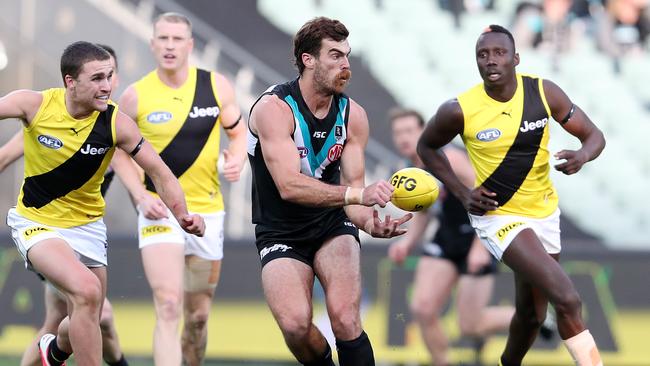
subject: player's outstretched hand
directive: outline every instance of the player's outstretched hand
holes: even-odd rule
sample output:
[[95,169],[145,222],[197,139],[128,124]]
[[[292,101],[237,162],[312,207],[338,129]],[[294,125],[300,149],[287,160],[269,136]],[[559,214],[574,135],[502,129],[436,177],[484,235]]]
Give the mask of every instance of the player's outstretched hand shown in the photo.
[[587,158],[585,154],[580,151],[568,150],[563,150],[558,152],[553,156],[558,160],[565,160],[565,161],[554,166],[555,169],[567,175],[571,175],[576,173],[581,170],[582,166],[587,162]]
[[372,206],[377,204],[381,207],[385,207],[390,200],[394,191],[394,187],[386,181],[380,180],[364,188],[363,193],[361,199],[361,204],[365,206]]
[[187,232],[195,235],[201,237],[204,235],[205,229],[205,223],[203,217],[197,214],[190,214],[183,216],[179,222],[182,228]]
[[496,193],[490,191],[482,186],[479,186],[471,191],[469,196],[464,202],[465,207],[469,213],[480,216],[484,215],[488,211],[496,210],[498,207],[498,202],[493,199],[496,197]]
[[411,212],[398,219],[391,219],[390,215],[386,215],[384,221],[379,220],[379,214],[377,210],[373,210],[373,218],[368,220],[363,229],[370,235],[379,238],[389,238],[401,235],[407,232],[407,228],[402,228],[401,225],[408,221],[414,216]]
[[167,208],[161,199],[154,197],[149,194],[145,194],[138,202],[137,206],[137,210],[141,212],[144,216],[146,218],[150,220],[156,220],[164,218],[168,218],[168,212]]

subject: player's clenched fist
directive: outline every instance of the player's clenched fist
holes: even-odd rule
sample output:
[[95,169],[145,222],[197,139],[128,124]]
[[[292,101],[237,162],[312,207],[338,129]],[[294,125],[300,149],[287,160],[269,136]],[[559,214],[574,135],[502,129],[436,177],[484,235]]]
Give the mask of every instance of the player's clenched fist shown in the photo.
[[182,228],[187,232],[195,235],[201,237],[204,235],[205,229],[205,223],[203,217],[197,214],[190,214],[183,216],[179,222]]

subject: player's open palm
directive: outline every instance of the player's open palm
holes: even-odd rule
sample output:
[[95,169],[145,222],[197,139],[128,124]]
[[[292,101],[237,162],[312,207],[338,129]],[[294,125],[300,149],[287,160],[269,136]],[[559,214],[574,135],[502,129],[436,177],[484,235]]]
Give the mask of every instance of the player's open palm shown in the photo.
[[381,207],[385,207],[390,200],[394,191],[394,187],[387,182],[382,180],[380,180],[364,188],[361,199],[361,204],[365,206],[372,206],[377,204]]
[[201,237],[204,235],[205,229],[205,224],[204,220],[202,216],[197,214],[189,214],[182,217],[179,221],[179,223],[184,230],[189,233]]
[[389,238],[401,235],[407,232],[406,228],[400,227],[414,216],[411,212],[398,219],[391,219],[391,215],[386,215],[384,221],[380,220],[378,211],[373,209],[373,216],[364,227],[364,230],[373,237],[382,238]]

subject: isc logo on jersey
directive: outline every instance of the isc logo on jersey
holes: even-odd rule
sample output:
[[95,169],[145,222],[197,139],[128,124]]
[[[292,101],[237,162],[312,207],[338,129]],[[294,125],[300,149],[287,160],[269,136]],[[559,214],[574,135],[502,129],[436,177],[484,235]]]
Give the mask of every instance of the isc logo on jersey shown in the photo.
[[481,141],[484,142],[488,142],[493,141],[497,139],[501,136],[501,131],[495,128],[490,128],[492,129],[488,129],[480,131],[476,134],[476,138]]
[[37,138],[39,143],[44,146],[53,149],[58,149],[62,147],[63,145],[62,141],[54,137],[47,135],[39,135]]
[[220,112],[220,110],[218,106],[208,107],[204,108],[200,108],[196,106],[194,106],[192,111],[189,113],[189,117],[191,118],[206,117],[206,116],[211,117],[218,117]]
[[165,111],[154,111],[156,112],[149,113],[146,118],[148,122],[153,123],[163,123],[168,121],[172,119],[173,117],[172,113]]

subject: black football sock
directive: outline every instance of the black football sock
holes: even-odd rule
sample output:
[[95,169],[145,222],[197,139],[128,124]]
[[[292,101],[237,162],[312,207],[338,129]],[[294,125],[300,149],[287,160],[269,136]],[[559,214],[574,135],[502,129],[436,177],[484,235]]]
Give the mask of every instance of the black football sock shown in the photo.
[[71,354],[65,352],[60,349],[59,348],[56,341],[58,337],[55,337],[49,345],[48,349],[47,356],[49,363],[53,366],[57,366],[61,365],[68,359]]
[[373,350],[369,339],[366,333],[363,330],[361,334],[358,338],[348,341],[336,340],[336,342],[339,358],[340,366],[374,366],[375,364]]
[[128,362],[126,360],[124,356],[124,354],[123,353],[121,357],[118,361],[112,362],[105,361],[110,366],[128,366]]

